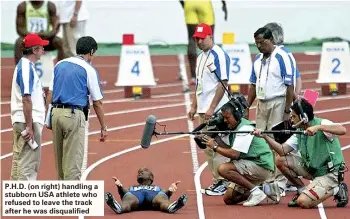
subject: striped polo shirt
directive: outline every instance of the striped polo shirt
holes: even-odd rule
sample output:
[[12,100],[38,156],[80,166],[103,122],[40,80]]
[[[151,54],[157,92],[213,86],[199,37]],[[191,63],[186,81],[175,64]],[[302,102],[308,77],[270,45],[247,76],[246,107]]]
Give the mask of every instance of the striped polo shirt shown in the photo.
[[[250,82],[256,85],[256,90],[257,98],[260,99],[270,100],[276,97],[281,97],[286,96],[287,85],[293,85],[293,78],[295,69],[287,52],[276,46],[270,57],[263,61],[263,54],[261,53],[257,54],[253,63],[252,74],[251,72]],[[259,97],[259,91],[260,87],[264,89],[264,97]]]
[[98,73],[89,63],[82,58],[78,56],[72,57],[62,60],[55,65],[52,81],[49,88],[52,92],[52,104],[60,104],[71,105],[79,107],[86,107],[89,103],[89,95],[93,101],[101,100],[103,97],[103,93],[100,86],[100,81]]
[[41,82],[39,77],[35,70],[34,63],[25,57],[22,57],[16,66],[13,76],[11,94],[11,118],[12,124],[18,122],[25,123],[25,118],[24,118],[22,98],[25,95],[30,95],[32,103],[32,118],[34,123],[39,123],[44,125],[45,117],[45,108],[44,95]]

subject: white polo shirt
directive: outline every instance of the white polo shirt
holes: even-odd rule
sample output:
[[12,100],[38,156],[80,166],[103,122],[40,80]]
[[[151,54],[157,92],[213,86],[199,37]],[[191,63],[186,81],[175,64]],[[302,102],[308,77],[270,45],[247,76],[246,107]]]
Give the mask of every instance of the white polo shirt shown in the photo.
[[272,99],[276,97],[282,97],[286,96],[287,85],[293,85],[293,81],[294,67],[289,56],[287,52],[276,46],[270,57],[263,61],[263,54],[259,53],[256,57],[253,63],[252,74],[251,72],[250,82],[256,85],[256,94],[258,99],[263,100],[267,100]]
[[[59,22],[62,24],[67,23],[69,23],[73,15],[75,8],[76,0],[57,1],[57,0],[55,2],[55,3],[57,6],[57,10],[60,18]],[[78,14],[77,21],[83,21],[88,20],[88,16],[89,16],[88,12],[86,8],[86,1],[83,0]]]
[[24,118],[22,98],[25,94],[30,94],[32,103],[32,118],[34,123],[39,123],[44,125],[45,117],[45,110],[44,95],[41,82],[39,77],[34,68],[34,63],[27,58],[23,57],[18,63],[14,71],[12,83],[11,96],[11,120],[12,124],[18,122],[25,123],[25,118]]
[[[217,77],[218,76],[222,80],[229,80],[229,75],[230,59],[226,52],[216,45],[214,45],[212,49],[206,52],[203,51],[197,58],[196,69],[196,86],[197,108],[197,113],[206,113],[209,108],[214,97],[218,86],[220,82]],[[226,91],[221,100],[217,106],[215,110],[216,111],[221,108],[221,106],[228,102],[229,98]],[[217,76],[211,72],[207,66],[211,64],[216,66],[216,72]]]
[[[287,53],[289,57],[291,64],[292,62],[293,72],[293,84],[295,85],[296,83],[296,79],[300,77],[300,72],[297,66],[295,58],[293,54],[283,45],[279,45],[278,47]],[[295,89],[297,87],[294,87],[294,88]]]

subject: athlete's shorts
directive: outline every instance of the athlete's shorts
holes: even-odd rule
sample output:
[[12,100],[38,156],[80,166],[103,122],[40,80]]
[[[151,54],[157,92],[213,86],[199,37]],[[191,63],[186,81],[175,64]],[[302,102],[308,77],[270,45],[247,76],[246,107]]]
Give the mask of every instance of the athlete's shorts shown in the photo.
[[209,25],[214,25],[215,23],[214,10],[213,12],[212,2],[209,0],[205,1],[184,1],[184,6],[185,20],[186,24],[194,24],[205,23]]
[[124,197],[131,194],[137,197],[137,198],[139,202],[139,207],[145,206],[143,207],[151,206],[153,199],[158,195],[162,195],[166,198],[169,199],[169,198],[157,185],[156,188],[151,190],[149,189],[139,189],[135,190],[131,189],[124,195]]

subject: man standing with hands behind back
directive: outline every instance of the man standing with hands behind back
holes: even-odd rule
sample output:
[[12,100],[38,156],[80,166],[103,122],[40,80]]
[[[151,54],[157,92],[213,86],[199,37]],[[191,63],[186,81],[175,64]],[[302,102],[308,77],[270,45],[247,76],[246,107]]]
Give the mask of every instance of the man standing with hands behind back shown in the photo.
[[89,94],[93,102],[93,106],[101,126],[101,136],[100,141],[104,141],[107,137],[107,127],[105,123],[102,103],[103,95],[100,85],[99,76],[96,70],[91,66],[91,62],[97,49],[97,43],[94,38],[87,36],[79,39],[76,46],[77,56],[65,59],[57,63],[54,69],[53,79],[49,91],[47,104],[52,104],[52,124],[53,141],[56,160],[56,166],[58,174],[60,180],[79,180],[81,176],[81,168],[83,163],[85,131],[87,113],[83,113],[89,105]]
[[258,98],[256,112],[256,127],[262,130],[270,130],[275,125],[283,121],[289,122],[291,110],[290,109],[294,95],[293,77],[294,71],[294,67],[290,61],[288,53],[279,48],[274,45],[272,32],[267,28],[260,28],[254,33],[255,43],[260,53],[256,55],[253,65],[252,72],[250,79],[251,83],[248,96],[248,106],[250,107],[256,98]]
[[[225,88],[227,85],[229,78],[229,73],[230,59],[226,52],[220,47],[214,44],[212,28],[208,25],[204,23],[197,25],[193,37],[199,49],[203,51],[197,58],[196,73],[196,88],[194,97],[192,101],[191,109],[188,113],[188,118],[193,121],[195,113],[199,113],[199,122],[201,124],[210,119],[217,110],[222,106],[229,101],[228,94],[225,94]],[[208,148],[204,150],[207,156],[208,165],[214,177],[214,183],[205,190],[206,195],[223,195],[225,192],[227,187],[222,179],[217,172],[217,168],[221,163],[226,162],[227,158],[215,153],[212,149]],[[211,71],[208,66],[216,68],[214,72]]]

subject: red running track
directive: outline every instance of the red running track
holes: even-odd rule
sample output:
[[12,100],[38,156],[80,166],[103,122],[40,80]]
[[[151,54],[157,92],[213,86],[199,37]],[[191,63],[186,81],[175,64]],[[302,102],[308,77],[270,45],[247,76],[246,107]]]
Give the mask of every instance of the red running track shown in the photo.
[[[175,80],[179,71],[177,56],[152,56],[155,77],[159,79],[157,88],[152,88],[152,99],[148,100],[123,99],[123,90],[113,85],[117,77],[118,57],[98,57],[93,61],[102,79],[108,82],[103,88],[106,93],[105,98],[105,110],[107,114],[106,118],[109,129],[109,140],[105,143],[98,142],[98,135],[89,135],[88,167],[110,155],[120,152],[138,145],[146,117],[151,114],[157,115],[158,120],[165,119],[161,124],[167,124],[167,131],[188,131],[185,97],[181,83]],[[173,181],[181,180],[178,191],[173,198],[177,197],[183,193],[187,193],[189,197],[188,205],[174,215],[170,215],[159,212],[135,212],[123,215],[117,215],[118,218],[144,218],[148,219],[173,218],[186,218],[190,219],[199,218],[194,179],[193,166],[189,137],[176,136],[180,138],[153,145],[147,150],[139,149],[116,156],[96,166],[88,176],[88,180],[103,180],[105,184],[105,191],[117,193],[111,176],[117,176],[125,186],[135,184],[137,168],[146,166],[152,169],[155,175],[155,183],[166,189]],[[205,219],[223,219],[234,218],[254,219],[258,214],[260,219],[301,218],[320,219],[321,217],[318,209],[301,210],[288,208],[286,204],[294,194],[288,193],[277,206],[264,202],[261,206],[246,208],[240,205],[236,206],[225,206],[221,197],[213,197],[203,196],[203,203]],[[11,158],[8,154],[12,152],[12,137],[8,103],[13,69],[12,59],[2,59],[2,83],[1,87],[3,104],[1,104],[1,171],[2,180],[8,180],[10,176]],[[350,92],[348,87],[348,95],[332,98],[322,97],[315,107],[318,115],[337,122],[343,122],[350,133]],[[319,85],[315,84],[320,57],[297,54],[296,58],[304,80],[303,88],[320,89]],[[39,176],[39,180],[55,180],[56,177],[52,144],[47,143],[42,149],[42,161]],[[332,199],[324,202],[326,219],[345,219],[349,212],[349,207],[341,209],[335,208]],[[210,172],[206,167],[199,178],[203,187],[208,186],[211,182]],[[90,121],[90,132],[99,130],[98,120],[94,116]],[[205,162],[205,155],[197,148],[199,166]],[[105,218],[113,218],[117,216],[105,205]],[[43,138],[43,143],[51,141],[51,133],[44,129]],[[350,145],[350,139],[348,135],[340,138],[342,146]],[[343,150],[346,161],[350,162],[350,150]],[[175,136],[162,136],[152,141],[165,140]],[[250,115],[254,120],[255,111],[251,110]],[[346,182],[350,183],[350,176],[346,174]],[[119,201],[119,195],[114,195]]]

